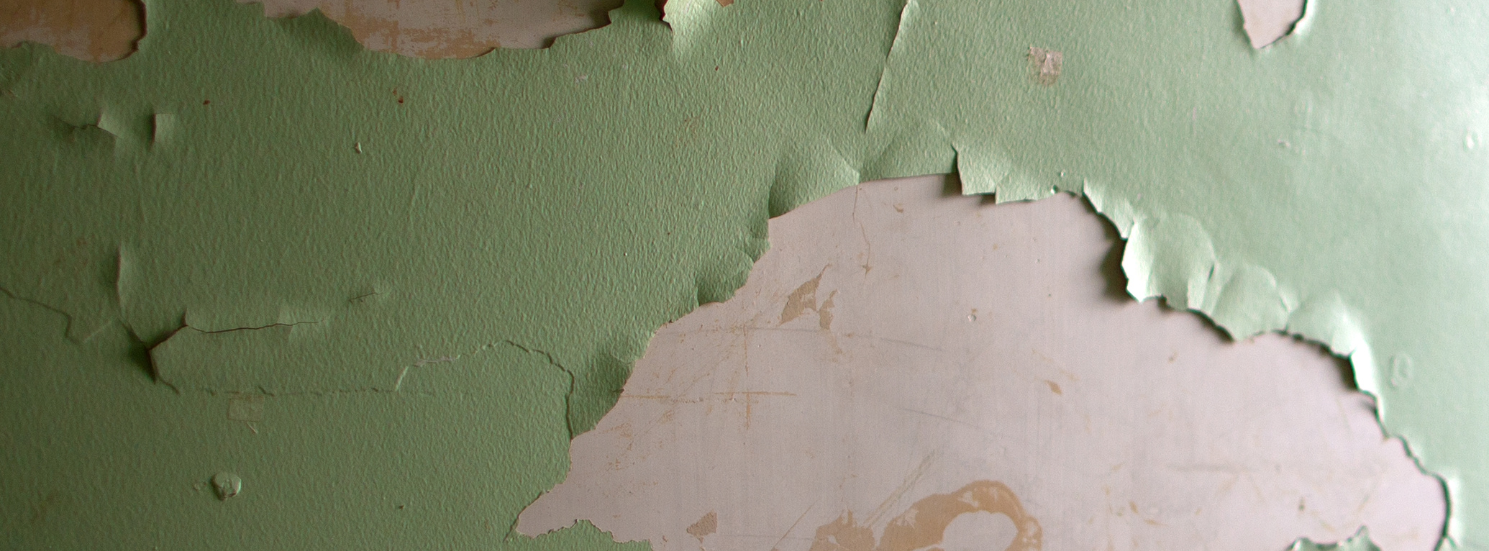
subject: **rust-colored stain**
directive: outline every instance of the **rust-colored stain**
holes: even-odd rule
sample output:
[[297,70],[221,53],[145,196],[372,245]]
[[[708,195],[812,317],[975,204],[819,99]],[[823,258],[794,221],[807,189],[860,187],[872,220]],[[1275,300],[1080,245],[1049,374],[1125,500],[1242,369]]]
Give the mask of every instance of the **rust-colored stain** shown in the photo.
[[24,42],[33,42],[51,46],[61,54],[89,61],[100,62],[121,59],[135,51],[135,44],[144,35],[142,6],[135,0],[6,0],[0,3],[0,47],[12,47]]
[[973,482],[954,492],[929,496],[916,502],[903,513],[889,522],[876,546],[872,528],[858,525],[849,511],[835,521],[817,529],[810,551],[911,551],[941,544],[947,528],[955,518],[965,514],[981,512],[1006,515],[1017,529],[1017,534],[1005,551],[1037,551],[1042,549],[1042,528],[1036,519],[1026,513],[1017,497],[1006,485],[995,481],[982,480]]
[[727,7],[733,4],[733,0],[717,0],[718,4],[722,7]]
[[1061,73],[1062,68],[1063,56],[1062,52],[1036,47],[1030,47],[1027,57],[1032,71],[1034,80],[1039,84],[1046,87],[1054,85]]
[[1045,380],[1051,392],[1057,395],[1063,395],[1062,389],[1058,383],[1049,380]]
[[714,533],[717,531],[717,515],[715,511],[710,511],[693,524],[686,529],[686,532],[696,538],[701,542],[705,537]]

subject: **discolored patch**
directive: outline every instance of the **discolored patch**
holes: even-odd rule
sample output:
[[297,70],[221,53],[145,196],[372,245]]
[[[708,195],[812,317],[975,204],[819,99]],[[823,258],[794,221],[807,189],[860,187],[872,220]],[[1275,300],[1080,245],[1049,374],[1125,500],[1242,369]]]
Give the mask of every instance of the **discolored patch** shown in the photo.
[[1062,52],[1031,46],[1027,56],[1032,74],[1032,78],[1039,84],[1046,87],[1053,86],[1057,81],[1062,69],[1063,56]]
[[717,530],[717,515],[715,511],[710,511],[686,529],[686,532],[698,539],[701,543],[703,538],[716,532]]
[[979,480],[971,483],[951,493],[931,495],[916,502],[903,513],[889,522],[876,545],[872,528],[857,524],[850,510],[833,522],[818,528],[810,551],[911,551],[941,544],[948,526],[959,516],[980,512],[1007,515],[1018,532],[1005,550],[1010,551],[1037,551],[1042,549],[1043,534],[1039,522],[1025,511],[1018,497],[1002,482]]

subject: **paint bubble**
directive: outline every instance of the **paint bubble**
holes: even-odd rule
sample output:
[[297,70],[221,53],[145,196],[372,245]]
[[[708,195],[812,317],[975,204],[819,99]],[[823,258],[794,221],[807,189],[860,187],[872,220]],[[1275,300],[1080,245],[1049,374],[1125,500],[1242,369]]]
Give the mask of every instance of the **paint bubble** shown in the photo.
[[239,494],[242,488],[242,480],[238,475],[230,473],[222,472],[213,476],[212,483],[215,491],[220,500],[226,500]]
[[1392,388],[1401,388],[1407,386],[1410,382],[1413,376],[1413,368],[1411,359],[1405,355],[1396,355],[1392,360],[1389,383]]

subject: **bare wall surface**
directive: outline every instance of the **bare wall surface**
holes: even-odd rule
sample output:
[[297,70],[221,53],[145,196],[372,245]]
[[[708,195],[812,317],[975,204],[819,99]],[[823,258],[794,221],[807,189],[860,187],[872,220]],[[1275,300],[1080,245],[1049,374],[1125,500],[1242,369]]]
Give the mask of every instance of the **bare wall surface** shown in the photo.
[[[983,539],[966,549],[1284,549],[1297,537],[1340,542],[1364,525],[1383,550],[1430,550],[1436,546],[1445,512],[1440,483],[1418,471],[1398,440],[1382,438],[1370,398],[1346,386],[1348,372],[1315,346],[1272,335],[1234,343],[1196,317],[1110,293],[1101,268],[1117,244],[1114,232],[1079,199],[1061,195],[1034,203],[1001,205],[942,192],[958,184],[932,177],[861,184],[771,220],[772,245],[733,300],[701,308],[661,329],[633,372],[619,403],[594,430],[574,439],[570,475],[523,513],[517,530],[536,535],[586,518],[621,540],[647,540],[657,551],[907,551],[932,545],[951,550],[952,522],[971,523],[993,515],[1006,524],[967,529]],[[937,495],[967,506],[937,504]],[[711,518],[706,535],[694,526]]]

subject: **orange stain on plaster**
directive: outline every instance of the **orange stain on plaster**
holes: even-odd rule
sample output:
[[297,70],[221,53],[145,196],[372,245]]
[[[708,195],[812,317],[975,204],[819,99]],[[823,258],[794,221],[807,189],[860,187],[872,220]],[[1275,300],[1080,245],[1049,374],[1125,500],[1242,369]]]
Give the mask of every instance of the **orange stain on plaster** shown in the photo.
[[89,61],[100,62],[121,59],[135,51],[135,44],[144,34],[143,7],[134,0],[0,0],[0,47],[13,47],[27,41],[50,46],[61,54]]
[[872,527],[857,525],[851,511],[834,521],[817,529],[810,551],[911,551],[941,544],[947,527],[960,515],[981,512],[1006,515],[1013,523],[1018,532],[1005,551],[1038,551],[1042,549],[1042,528],[1036,519],[1026,513],[1018,498],[1006,485],[995,481],[982,480],[973,482],[954,492],[929,496],[918,501],[900,515],[889,522],[876,545]]

